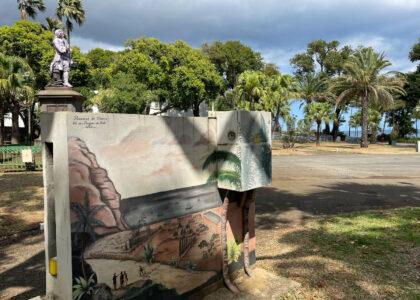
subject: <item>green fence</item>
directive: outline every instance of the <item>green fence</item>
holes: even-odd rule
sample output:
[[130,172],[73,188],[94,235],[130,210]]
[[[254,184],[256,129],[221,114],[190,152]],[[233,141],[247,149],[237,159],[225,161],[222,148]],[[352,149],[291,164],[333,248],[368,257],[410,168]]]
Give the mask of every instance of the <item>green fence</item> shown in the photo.
[[[42,170],[42,163],[41,146],[33,146],[11,145],[5,146],[0,146],[0,172],[20,171],[31,170]],[[32,151],[33,163],[28,163],[22,162],[22,151],[27,149],[31,149]]]

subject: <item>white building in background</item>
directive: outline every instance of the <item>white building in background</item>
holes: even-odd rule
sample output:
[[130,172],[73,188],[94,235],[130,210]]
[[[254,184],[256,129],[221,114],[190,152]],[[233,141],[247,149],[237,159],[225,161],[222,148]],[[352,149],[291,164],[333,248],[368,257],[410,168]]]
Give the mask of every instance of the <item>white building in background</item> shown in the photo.
[[[161,109],[166,106],[158,102],[152,102],[150,107],[150,111],[149,114],[152,115],[169,116],[173,117],[178,116],[178,117],[185,116],[193,116],[193,112],[191,108],[185,111],[183,111],[175,109],[171,109],[165,112],[161,113],[160,114]],[[199,107],[200,118],[201,117],[207,117],[208,115],[208,105],[204,102],[202,102]]]
[[[12,115],[10,112],[4,115],[4,124],[5,128],[11,128],[12,126]],[[20,115],[19,116],[19,128],[25,128],[24,122],[23,121]]]

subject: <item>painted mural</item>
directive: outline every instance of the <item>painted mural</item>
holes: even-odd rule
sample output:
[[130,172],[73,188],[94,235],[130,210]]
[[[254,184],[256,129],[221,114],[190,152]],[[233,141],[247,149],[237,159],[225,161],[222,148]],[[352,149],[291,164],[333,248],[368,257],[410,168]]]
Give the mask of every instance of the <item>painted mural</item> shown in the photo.
[[[215,128],[206,118],[167,118],[147,117],[138,121],[126,121],[126,128],[119,133],[111,115],[100,115],[101,120],[106,126],[103,130],[89,127],[90,131],[80,130],[82,116],[76,119],[71,120],[68,140],[70,199],[72,239],[73,295],[76,300],[92,299],[93,293],[100,293],[103,299],[173,299],[184,298],[200,288],[213,282],[228,272],[228,266],[235,268],[245,265],[245,270],[249,273],[249,262],[255,261],[254,202],[242,193],[244,181],[244,168],[248,168],[241,151],[236,152],[234,147],[217,147]],[[249,133],[255,138],[250,147],[258,146],[267,133]],[[260,153],[258,149],[252,149],[249,158]],[[220,189],[221,183],[233,191]],[[257,174],[257,182],[262,176]],[[271,160],[271,154],[266,160]]]

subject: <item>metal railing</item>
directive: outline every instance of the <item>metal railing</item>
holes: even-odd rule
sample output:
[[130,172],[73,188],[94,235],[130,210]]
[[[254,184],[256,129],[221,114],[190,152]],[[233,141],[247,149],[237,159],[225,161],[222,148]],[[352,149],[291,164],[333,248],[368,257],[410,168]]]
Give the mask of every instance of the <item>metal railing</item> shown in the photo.
[[[36,170],[42,170],[42,161],[41,146],[34,146],[12,145],[8,145],[6,146],[0,146],[0,172],[11,172],[15,171]],[[27,150],[32,149],[32,162],[22,162],[22,150]]]

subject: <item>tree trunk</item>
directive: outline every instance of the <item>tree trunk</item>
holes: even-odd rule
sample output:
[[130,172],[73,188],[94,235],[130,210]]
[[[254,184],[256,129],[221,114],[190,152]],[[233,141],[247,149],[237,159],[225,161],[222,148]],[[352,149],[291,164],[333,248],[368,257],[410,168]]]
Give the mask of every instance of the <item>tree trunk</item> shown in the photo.
[[365,94],[363,98],[362,99],[362,138],[361,147],[363,148],[367,148],[368,146],[368,102],[368,98],[367,91],[365,91]]
[[320,144],[320,137],[321,125],[321,121],[317,121],[317,126],[316,141],[316,145],[319,146]]
[[333,138],[333,142],[336,142],[338,136],[339,130],[339,124],[341,109],[339,108],[338,107],[335,111],[335,115],[336,117],[334,119],[332,132]]
[[197,104],[193,104],[193,114],[195,117],[199,117],[200,115],[199,103],[197,106]]
[[0,107],[0,145],[4,145],[5,134],[4,127],[4,113],[5,115],[4,107]]
[[255,110],[254,99],[254,98],[251,94],[251,111],[254,111]]
[[374,126],[372,126],[371,131],[372,131],[371,134],[370,142],[371,144],[375,144],[377,141],[377,133],[378,129],[376,125]]
[[325,130],[325,134],[329,134],[331,133],[330,126],[330,125],[329,121],[325,121],[325,128],[324,132]]
[[19,126],[19,116],[20,106],[18,103],[14,102],[13,104],[12,111],[12,127],[11,144],[19,144],[20,137]]
[[232,283],[229,277],[228,259],[227,246],[227,233],[226,229],[227,221],[227,213],[229,205],[229,196],[227,191],[223,202],[223,207],[221,216],[222,220],[221,225],[221,236],[222,258],[222,269],[223,279],[225,284],[229,290],[236,293],[239,292],[238,288]]
[[32,106],[31,104],[28,108],[28,114],[27,127],[28,141],[29,145],[32,145]]

